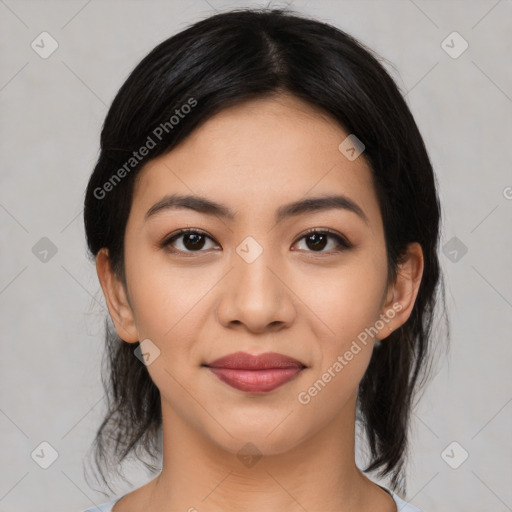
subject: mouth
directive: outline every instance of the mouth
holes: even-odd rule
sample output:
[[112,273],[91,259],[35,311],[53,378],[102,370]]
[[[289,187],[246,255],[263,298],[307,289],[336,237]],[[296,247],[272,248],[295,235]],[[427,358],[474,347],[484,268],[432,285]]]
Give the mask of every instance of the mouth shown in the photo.
[[201,365],[207,368],[224,383],[238,390],[256,393],[263,393],[271,391],[285,384],[295,378],[306,366],[296,359],[276,353],[265,353],[257,356],[242,352],[237,352],[208,363]]

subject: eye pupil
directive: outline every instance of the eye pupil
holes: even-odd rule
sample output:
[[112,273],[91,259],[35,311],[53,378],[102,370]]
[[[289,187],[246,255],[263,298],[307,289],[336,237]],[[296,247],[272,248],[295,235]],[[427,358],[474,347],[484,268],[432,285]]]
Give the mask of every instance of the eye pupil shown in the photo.
[[320,249],[320,250],[324,248],[326,244],[327,237],[325,234],[319,233],[313,233],[307,237],[307,241],[314,239],[312,246],[312,248],[309,243],[308,243],[308,247],[311,248]]
[[[183,244],[186,248],[190,250],[194,250],[201,249],[204,245],[204,236],[200,234],[193,233],[183,234]],[[199,243],[198,242],[202,237],[202,243],[197,244]]]

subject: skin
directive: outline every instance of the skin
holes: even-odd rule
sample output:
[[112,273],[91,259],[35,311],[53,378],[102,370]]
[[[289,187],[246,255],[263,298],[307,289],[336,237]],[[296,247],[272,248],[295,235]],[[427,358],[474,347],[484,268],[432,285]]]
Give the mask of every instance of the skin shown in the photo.
[[[305,511],[396,511],[395,501],[356,467],[354,450],[356,398],[359,384],[367,368],[376,339],[384,339],[410,317],[423,271],[423,254],[417,242],[410,245],[395,282],[389,282],[382,220],[369,168],[363,156],[351,162],[337,148],[348,135],[335,121],[290,95],[248,101],[226,109],[206,121],[174,150],[149,162],[138,176],[125,235],[126,286],[112,271],[106,248],[97,255],[97,273],[118,335],[128,343],[149,339],[161,352],[147,368],[161,395],[163,423],[163,470],[156,478],[122,498],[114,507],[114,512],[154,511]],[[296,358],[308,367],[278,389],[261,395],[239,391],[223,383],[202,364],[239,350],[255,354],[272,351]],[[386,324],[320,392],[304,405],[297,400],[299,393],[308,390],[366,328],[372,326],[396,304],[401,308]],[[334,209],[304,214],[275,223],[274,211],[288,202],[335,193],[347,196],[365,212],[367,223],[350,210]],[[187,209],[166,209],[145,220],[147,210],[169,193],[196,194],[224,204],[237,213],[233,221]],[[319,250],[303,233],[310,228],[328,228],[348,238],[354,247],[337,251],[337,240],[329,237]],[[158,243],[184,227],[207,232],[203,247],[191,245],[183,236],[173,242],[174,254]],[[250,264],[235,249],[250,235],[264,251]],[[250,441],[263,456],[249,468],[236,454]]]

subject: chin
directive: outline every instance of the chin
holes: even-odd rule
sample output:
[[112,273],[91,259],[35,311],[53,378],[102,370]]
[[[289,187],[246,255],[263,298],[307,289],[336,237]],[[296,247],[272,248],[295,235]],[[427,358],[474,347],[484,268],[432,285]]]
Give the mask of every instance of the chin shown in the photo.
[[277,455],[288,452],[298,445],[303,437],[296,431],[294,436],[286,428],[274,427],[280,423],[276,422],[272,428],[258,429],[253,425],[232,425],[228,430],[232,437],[225,433],[221,438],[210,438],[218,447],[224,451],[240,457],[245,455],[262,456]]

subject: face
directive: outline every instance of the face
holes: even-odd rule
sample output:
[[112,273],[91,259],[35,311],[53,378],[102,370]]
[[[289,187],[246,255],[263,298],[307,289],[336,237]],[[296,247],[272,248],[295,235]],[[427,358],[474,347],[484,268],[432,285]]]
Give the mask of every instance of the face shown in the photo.
[[[349,134],[332,120],[294,97],[281,96],[250,101],[227,109],[212,117],[169,153],[148,163],[138,176],[125,235],[125,263],[129,320],[115,322],[121,337],[128,342],[150,339],[154,359],[147,369],[161,393],[163,410],[216,445],[234,453],[249,440],[266,454],[283,452],[305,441],[334,420],[342,422],[367,368],[376,337],[385,338],[398,322],[398,309],[388,282],[384,230],[370,170],[362,155],[351,162],[337,147]],[[269,352],[278,353],[300,361],[305,367],[285,383],[269,391],[241,390],[229,385],[203,365],[238,351],[256,355]],[[200,196],[224,209],[204,211],[193,203],[176,207],[167,198],[171,195]],[[288,204],[327,197],[340,196],[329,204],[318,202],[314,208],[285,209]]]

